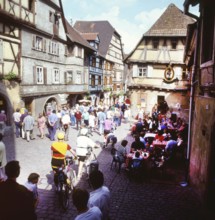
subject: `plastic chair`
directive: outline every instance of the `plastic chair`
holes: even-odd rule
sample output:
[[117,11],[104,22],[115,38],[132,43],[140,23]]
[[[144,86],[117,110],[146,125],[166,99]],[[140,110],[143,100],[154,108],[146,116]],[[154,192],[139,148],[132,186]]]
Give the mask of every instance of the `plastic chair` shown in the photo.
[[139,179],[137,180],[142,180],[143,172],[143,160],[137,158],[133,158],[135,159],[132,159],[131,166],[129,172],[130,178]]
[[114,164],[115,168],[118,167],[118,173],[120,173],[121,169],[121,167],[124,162],[120,160],[119,156],[117,154],[113,155],[113,157],[111,165],[111,169],[112,169]]

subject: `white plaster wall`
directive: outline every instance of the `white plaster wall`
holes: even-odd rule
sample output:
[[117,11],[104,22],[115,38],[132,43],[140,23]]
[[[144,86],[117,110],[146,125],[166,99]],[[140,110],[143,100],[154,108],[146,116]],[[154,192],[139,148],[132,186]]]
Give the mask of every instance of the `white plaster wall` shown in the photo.
[[[43,1],[40,1],[40,0],[36,2],[36,12],[35,23],[37,28],[46,32],[53,34],[53,22],[52,24],[49,20],[49,11],[55,12],[55,10],[49,6],[43,3]],[[63,19],[59,19],[59,37],[65,40],[66,40],[66,36],[63,25],[62,20]]]
[[34,80],[33,71],[33,67],[36,66],[41,66],[47,68],[47,84],[53,84],[52,81],[52,72],[54,68],[55,68],[59,69],[60,75],[60,83],[58,84],[65,84],[64,75],[65,70],[65,66],[63,64],[50,62],[42,60],[38,60],[30,58],[24,58],[23,56],[22,61],[22,83],[25,84],[35,84]]
[[[46,39],[46,52],[38,51],[34,49],[33,48],[33,36],[36,34],[31,32],[24,30],[21,32],[22,36],[22,56],[32,58],[34,59],[47,61],[55,63],[64,63],[66,59],[65,54],[65,47],[63,43],[57,42],[59,46],[59,54],[58,56],[54,55],[48,53],[48,44],[51,39],[49,39],[42,36],[45,40]],[[37,34],[37,36],[41,36],[39,35]]]

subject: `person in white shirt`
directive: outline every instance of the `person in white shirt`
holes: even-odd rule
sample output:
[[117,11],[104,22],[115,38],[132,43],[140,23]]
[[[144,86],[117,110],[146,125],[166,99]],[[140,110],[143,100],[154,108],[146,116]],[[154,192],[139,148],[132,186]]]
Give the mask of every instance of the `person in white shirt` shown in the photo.
[[75,219],[76,220],[101,220],[102,218],[102,214],[99,208],[95,206],[90,208],[87,206],[89,198],[89,194],[87,190],[79,188],[76,188],[73,192],[72,197],[73,203],[77,209],[78,213],[78,214]]
[[108,119],[111,119],[113,122],[113,118],[114,114],[110,106],[106,113]]
[[130,122],[130,120],[131,112],[129,108],[127,108],[126,110],[125,108],[124,115],[125,123]]
[[90,132],[92,133],[95,129],[95,122],[96,118],[94,114],[94,112],[91,112],[89,116],[89,124]]
[[61,110],[57,110],[59,111],[56,113],[58,119],[57,122],[57,129],[59,129],[60,130],[62,126],[61,122],[62,124],[61,119],[62,117]]
[[30,191],[33,193],[34,200],[35,202],[35,208],[37,207],[39,200],[38,191],[37,184],[39,180],[39,176],[40,178],[39,174],[35,173],[31,173],[28,177],[28,181],[25,183],[25,187]]
[[78,157],[79,166],[78,167],[78,174],[77,179],[80,179],[82,175],[82,171],[84,163],[85,162],[89,147],[93,148],[95,147],[99,147],[95,142],[88,137],[87,138],[88,133],[88,129],[84,128],[82,128],[80,132],[78,137],[77,138],[77,143],[76,154]]
[[64,140],[67,141],[69,140],[69,133],[70,129],[71,119],[69,115],[69,113],[67,110],[64,115],[63,115],[61,120],[62,124],[62,130],[64,131],[65,135],[65,136]]
[[21,126],[20,122],[21,124],[20,119],[21,115],[20,110],[18,107],[15,112],[13,114],[13,119],[15,124],[16,130],[16,136],[17,138],[21,137]]
[[108,220],[109,218],[110,200],[110,191],[107,187],[103,185],[104,183],[104,177],[102,172],[98,170],[91,172],[89,176],[90,183],[92,186],[94,190],[95,191],[90,192],[90,197],[88,202],[88,206],[89,208],[97,206],[101,211],[102,213],[102,220]]

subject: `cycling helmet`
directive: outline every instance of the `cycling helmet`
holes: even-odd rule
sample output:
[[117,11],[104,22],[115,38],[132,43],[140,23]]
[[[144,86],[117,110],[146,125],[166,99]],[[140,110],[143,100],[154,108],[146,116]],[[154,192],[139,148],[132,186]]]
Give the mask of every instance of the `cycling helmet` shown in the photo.
[[63,132],[59,132],[57,135],[57,137],[59,140],[63,140],[65,135],[64,134]]

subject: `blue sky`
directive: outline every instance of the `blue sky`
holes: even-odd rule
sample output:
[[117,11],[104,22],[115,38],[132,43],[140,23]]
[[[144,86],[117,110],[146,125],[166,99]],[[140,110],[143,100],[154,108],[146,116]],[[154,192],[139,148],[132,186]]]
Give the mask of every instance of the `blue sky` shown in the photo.
[[[90,21],[99,20],[108,20],[111,24],[121,36],[122,43],[124,44],[124,49],[125,53],[131,52],[137,44],[141,38],[144,33],[149,29],[171,3],[175,4],[179,9],[183,10],[183,6],[184,0],[89,0],[62,0],[64,11],[66,18],[70,21],[72,20],[73,24],[78,20],[86,20]],[[197,14],[198,12],[198,7],[194,7],[196,8],[191,8],[190,12]]]

